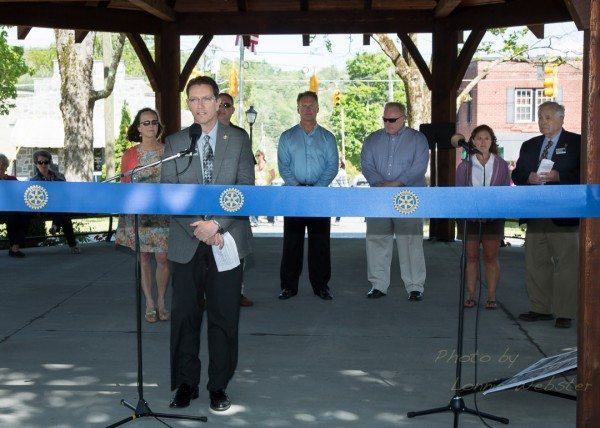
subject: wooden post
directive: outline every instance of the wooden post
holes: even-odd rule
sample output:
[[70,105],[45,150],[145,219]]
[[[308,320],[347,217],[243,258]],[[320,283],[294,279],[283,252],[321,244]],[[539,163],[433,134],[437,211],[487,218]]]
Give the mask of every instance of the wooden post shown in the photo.
[[[577,427],[595,427],[600,426],[600,356],[600,317],[597,312],[600,305],[600,278],[597,265],[600,258],[600,218],[587,218],[582,220],[580,230],[580,276],[579,299],[578,340],[578,364],[577,383],[579,387],[577,393]],[[584,31],[584,45],[582,141],[582,184],[600,184],[600,168],[598,161],[600,154],[600,83],[600,0],[590,0],[590,29]]]
[[181,130],[181,107],[179,86],[180,70],[180,37],[175,23],[163,22],[161,25],[161,33],[155,38],[156,66],[159,76],[158,89],[156,95],[156,106],[164,126],[163,135],[168,135]]
[[[447,29],[438,24],[434,26],[432,49],[432,91],[431,102],[432,108],[431,123],[456,122],[456,102],[457,88],[455,84],[455,72],[458,52],[457,48],[458,36],[458,31]],[[431,163],[431,181],[442,187],[455,185],[456,154],[454,149],[442,149],[437,151],[437,156],[432,156]],[[454,219],[430,219],[430,237],[445,241],[454,240],[455,236],[455,230]],[[437,172],[435,167],[437,161]]]

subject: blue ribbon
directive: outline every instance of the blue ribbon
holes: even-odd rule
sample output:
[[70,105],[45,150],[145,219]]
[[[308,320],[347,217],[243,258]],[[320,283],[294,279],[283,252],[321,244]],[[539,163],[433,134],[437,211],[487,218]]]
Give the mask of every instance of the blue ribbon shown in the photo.
[[0,181],[0,211],[92,213],[130,214],[231,215],[239,216],[262,215],[323,217],[332,216],[361,217],[454,218],[529,218],[600,217],[600,185],[570,185],[474,187],[394,188],[348,188],[198,185],[164,184],[126,184]]

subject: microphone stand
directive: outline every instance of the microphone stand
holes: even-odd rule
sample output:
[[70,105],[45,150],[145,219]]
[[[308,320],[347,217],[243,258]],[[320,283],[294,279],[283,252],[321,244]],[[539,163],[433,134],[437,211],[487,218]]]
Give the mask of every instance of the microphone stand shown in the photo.
[[[509,419],[471,409],[466,406],[462,394],[462,368],[463,346],[464,318],[464,303],[466,276],[466,267],[467,263],[466,254],[467,224],[467,218],[463,220],[462,246],[461,255],[459,297],[458,325],[457,344],[456,375],[454,386],[456,386],[454,395],[451,399],[449,404],[445,406],[419,411],[408,412],[406,417],[411,418],[424,415],[440,413],[450,411],[454,413],[454,420],[453,427],[457,428],[460,414],[467,413],[499,422],[505,424],[509,423]],[[470,164],[472,155],[476,152],[463,146],[465,150],[467,162]],[[469,173],[469,166],[465,170],[465,183],[468,183]]]
[[[141,319],[142,315],[141,302],[141,255],[139,237],[139,215],[134,213],[135,250],[136,258],[135,268],[136,310],[137,364],[137,381],[138,401],[136,406],[122,399],[120,403],[134,412],[132,415],[106,427],[113,428],[143,417],[154,417],[167,426],[170,426],[158,418],[187,420],[207,422],[207,416],[192,416],[153,412],[144,398],[143,383],[142,340],[142,328]],[[190,149],[184,150],[164,159],[145,165],[136,167],[123,173],[116,175],[105,180],[103,182],[111,182],[122,177],[134,176],[139,172],[143,170],[193,153],[192,146]]]

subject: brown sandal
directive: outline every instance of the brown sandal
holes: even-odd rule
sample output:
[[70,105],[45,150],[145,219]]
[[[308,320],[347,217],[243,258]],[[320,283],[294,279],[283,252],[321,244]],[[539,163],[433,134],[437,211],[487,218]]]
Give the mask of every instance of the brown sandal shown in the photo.
[[157,318],[157,310],[154,308],[148,308],[146,309],[145,318],[148,323],[156,323],[158,319]]
[[471,308],[475,306],[476,305],[476,301],[473,299],[467,298],[469,299],[465,300],[464,305],[465,308]]
[[498,309],[497,308],[497,303],[495,300],[491,300],[489,298],[486,302],[485,309],[492,310]]

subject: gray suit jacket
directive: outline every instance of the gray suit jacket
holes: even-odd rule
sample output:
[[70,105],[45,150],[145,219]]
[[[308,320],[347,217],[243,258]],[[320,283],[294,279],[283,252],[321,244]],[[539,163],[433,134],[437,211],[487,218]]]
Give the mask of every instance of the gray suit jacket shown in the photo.
[[[213,167],[213,184],[221,184],[254,185],[255,180],[254,171],[254,157],[248,135],[244,132],[224,125],[218,124]],[[200,242],[193,234],[192,222],[203,219],[201,216],[172,216],[170,225],[168,259],[180,263],[188,263],[194,255]],[[190,157],[184,157],[163,164],[161,171],[161,183],[203,184],[202,163],[200,156],[193,156],[190,167],[184,172],[189,162]],[[213,217],[226,232],[230,233],[235,240],[240,258],[246,257],[252,250],[252,234],[248,217],[220,216]],[[165,144],[164,157],[169,157],[188,148],[191,142],[187,128],[167,137]]]

